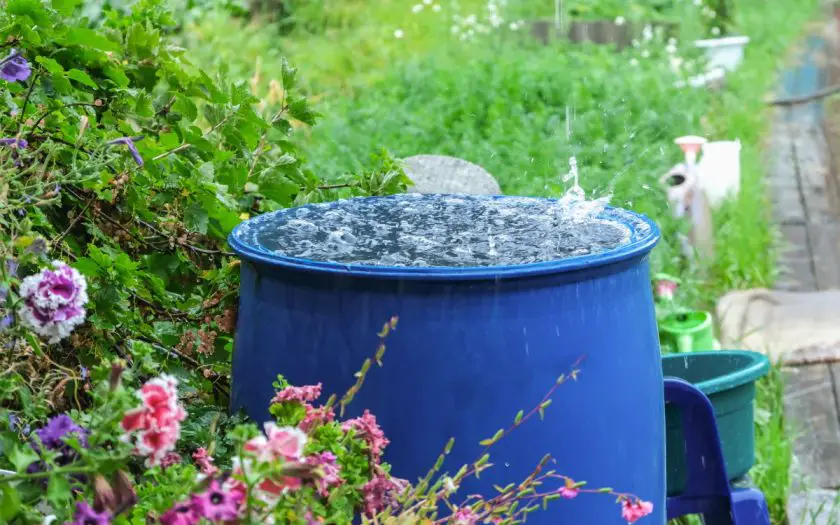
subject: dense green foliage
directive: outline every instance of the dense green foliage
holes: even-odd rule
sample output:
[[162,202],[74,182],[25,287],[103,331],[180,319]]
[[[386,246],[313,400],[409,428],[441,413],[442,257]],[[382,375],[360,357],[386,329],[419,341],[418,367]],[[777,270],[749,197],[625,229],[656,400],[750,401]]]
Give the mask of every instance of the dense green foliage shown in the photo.
[[[4,233],[3,258],[18,258],[38,237],[50,240],[41,262],[55,257],[70,261],[90,280],[91,314],[89,327],[51,353],[71,369],[119,356],[133,359],[151,372],[170,367],[193,369],[190,380],[201,398],[212,392],[222,407],[235,317],[237,269],[225,250],[225,236],[245,217],[284,206],[333,198],[338,194],[386,193],[399,190],[404,178],[394,163],[380,163],[387,172],[373,170],[345,181],[345,188],[330,191],[304,163],[288,137],[293,127],[311,125],[317,115],[295,89],[295,70],[282,62],[276,98],[260,104],[246,82],[227,81],[223,75],[210,76],[191,64],[185,51],[174,45],[169,34],[177,24],[157,0],[137,2],[129,13],[107,10],[95,29],[77,14],[78,2],[57,0],[50,5],[34,0],[9,0],[0,14],[0,40],[4,49],[17,49],[34,69],[28,81],[3,83],[2,96],[9,110],[0,115],[0,136],[26,140],[28,147],[0,151],[3,204],[0,208],[0,227]],[[69,385],[63,380],[54,400],[66,399]],[[15,388],[3,389],[7,400],[18,395]],[[27,415],[43,415],[43,407]]]

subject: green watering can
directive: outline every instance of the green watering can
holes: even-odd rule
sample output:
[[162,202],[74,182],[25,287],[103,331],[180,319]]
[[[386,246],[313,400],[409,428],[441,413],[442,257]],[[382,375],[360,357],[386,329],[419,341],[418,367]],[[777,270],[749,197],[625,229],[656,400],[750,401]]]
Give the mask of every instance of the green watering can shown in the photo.
[[661,344],[681,353],[699,350],[716,350],[720,347],[714,336],[713,321],[711,313],[704,311],[678,311],[667,315],[659,321],[659,331]]

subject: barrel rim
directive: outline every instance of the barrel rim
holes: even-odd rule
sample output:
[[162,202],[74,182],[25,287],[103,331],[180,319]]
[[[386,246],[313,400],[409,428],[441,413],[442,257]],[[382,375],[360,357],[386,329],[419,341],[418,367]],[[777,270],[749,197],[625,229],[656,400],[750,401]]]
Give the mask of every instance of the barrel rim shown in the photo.
[[[272,267],[327,274],[370,278],[429,281],[500,280],[571,272],[600,267],[643,256],[650,252],[660,239],[660,229],[647,215],[607,205],[598,217],[621,223],[632,231],[630,243],[601,253],[566,258],[559,260],[516,265],[445,267],[409,267],[364,265],[317,261],[275,254],[262,247],[243,242],[236,235],[248,220],[236,226],[228,236],[228,244],[237,255],[250,262],[261,263]],[[499,199],[524,197],[499,195],[491,196],[468,195],[472,197]],[[380,197],[356,197],[363,199],[388,199],[394,196]],[[274,215],[284,213],[284,209],[262,215]],[[556,200],[539,197],[526,197],[535,199]],[[641,232],[641,225],[646,226],[646,230]],[[456,197],[460,194],[445,194]]]

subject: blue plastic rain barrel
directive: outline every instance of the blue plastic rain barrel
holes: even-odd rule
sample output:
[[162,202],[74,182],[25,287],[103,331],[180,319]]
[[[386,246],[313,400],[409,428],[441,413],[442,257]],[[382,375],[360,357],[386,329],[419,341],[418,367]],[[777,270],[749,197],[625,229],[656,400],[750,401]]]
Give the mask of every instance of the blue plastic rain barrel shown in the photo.
[[[494,487],[523,480],[546,453],[554,457],[556,471],[596,487],[610,487],[654,502],[654,514],[639,523],[665,524],[665,460],[663,379],[647,256],[659,238],[659,230],[647,217],[609,206],[598,217],[624,226],[630,234],[626,243],[601,253],[519,265],[443,267],[388,266],[320,261],[280,254],[261,243],[261,232],[289,219],[300,207],[266,214],[242,223],[228,240],[241,259],[240,305],[233,361],[232,410],[243,409],[256,421],[266,421],[277,373],[297,385],[324,383],[324,397],[343,394],[355,381],[354,374],[378,346],[377,332],[390,317],[399,316],[399,327],[389,338],[383,369],[373,367],[350,408],[349,418],[371,409],[391,442],[385,454],[394,475],[414,481],[428,471],[451,436],[457,442],[443,469],[452,472],[481,456],[480,441],[511,425],[518,411],[535,407],[558,378],[583,357],[578,380],[559,387],[542,421],[535,417],[493,446],[490,452],[493,468],[462,487],[454,499],[477,493],[493,497]],[[539,525],[623,525],[619,507],[610,496],[584,494],[572,500],[558,500],[530,516],[527,522]],[[348,200],[306,207],[308,212],[340,209]],[[367,197],[367,205],[419,197]],[[422,198],[461,198],[472,201],[525,198],[432,196]]]

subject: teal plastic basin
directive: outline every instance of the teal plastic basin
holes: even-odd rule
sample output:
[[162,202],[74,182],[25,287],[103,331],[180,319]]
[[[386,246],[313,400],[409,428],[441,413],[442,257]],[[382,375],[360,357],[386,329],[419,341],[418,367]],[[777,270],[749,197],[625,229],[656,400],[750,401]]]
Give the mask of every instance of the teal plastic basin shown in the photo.
[[[735,350],[714,351],[704,351],[669,355],[662,358],[663,376],[680,378],[693,384],[708,396],[714,408],[727,471],[732,482],[745,476],[755,463],[754,401],[755,397],[755,381],[769,373],[770,363],[766,356],[755,352]],[[678,412],[674,407],[666,406],[666,444],[667,492],[669,496],[678,495],[683,491],[687,477],[684,442],[681,420]]]

